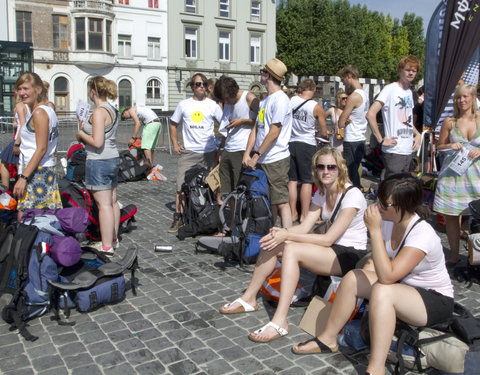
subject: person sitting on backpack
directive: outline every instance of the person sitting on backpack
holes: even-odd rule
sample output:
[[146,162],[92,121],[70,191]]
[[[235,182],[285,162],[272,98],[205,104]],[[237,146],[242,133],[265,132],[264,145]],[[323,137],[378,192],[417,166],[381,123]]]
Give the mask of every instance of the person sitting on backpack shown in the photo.
[[18,199],[18,220],[22,218],[22,212],[30,208],[46,208],[51,209],[62,208],[62,203],[56,179],[56,160],[55,155],[58,139],[58,120],[54,110],[46,105],[46,90],[40,77],[35,73],[28,72],[21,75],[16,82],[17,94],[24,104],[28,105],[31,111],[31,115],[25,124],[21,127],[20,143],[19,171],[18,178],[13,189],[13,195]]
[[[345,161],[337,148],[325,147],[315,153],[312,159],[312,175],[318,190],[313,197],[308,214],[301,224],[286,229],[275,227],[261,239],[261,250],[249,286],[241,297],[229,304],[224,305],[219,311],[224,314],[228,314],[253,311],[257,310],[256,297],[264,281],[274,270],[278,257],[282,256],[282,264],[280,298],[278,306],[272,321],[262,328],[249,335],[249,339],[256,342],[268,342],[287,334],[288,325],[287,320],[288,310],[300,277],[300,265],[319,275],[344,275],[355,267],[358,261],[365,255],[367,244],[367,232],[363,219],[363,214],[367,207],[366,201],[361,191],[351,185]],[[339,208],[332,224],[325,234],[310,233],[318,219],[329,220],[338,204]]]
[[123,110],[122,115],[122,119],[125,120],[131,118],[134,122],[134,128],[132,136],[128,143],[129,146],[134,144],[140,130],[141,122],[143,125],[141,144],[141,148],[143,151],[149,167],[153,169],[154,156],[154,152],[158,137],[162,128],[161,124],[156,113],[150,108],[143,106],[132,106]]
[[423,195],[421,182],[408,174],[395,174],[380,182],[377,203],[368,207],[365,214],[365,222],[370,234],[374,270],[352,270],[344,276],[335,296],[332,309],[323,332],[317,337],[292,347],[292,351],[297,354],[329,353],[338,351],[336,336],[349,319],[353,311],[357,298],[362,297],[369,300],[369,321],[371,352],[366,374],[383,375],[385,371],[385,363],[395,329],[397,318],[412,326],[429,326],[447,321],[453,313],[453,287],[445,264],[442,243],[434,229],[416,213],[421,208]]
[[120,210],[117,200],[117,193],[119,158],[119,154],[116,143],[116,135],[119,122],[118,112],[112,105],[107,102],[107,98],[114,100],[117,96],[117,88],[114,82],[101,76],[95,76],[88,81],[88,92],[89,98],[96,106],[88,122],[80,125],[80,129],[76,136],[78,141],[84,142],[87,155],[85,169],[85,185],[92,193],[99,210],[99,222],[101,237],[101,242],[98,246],[98,250],[110,255],[114,253],[113,247],[117,242],[120,217]]

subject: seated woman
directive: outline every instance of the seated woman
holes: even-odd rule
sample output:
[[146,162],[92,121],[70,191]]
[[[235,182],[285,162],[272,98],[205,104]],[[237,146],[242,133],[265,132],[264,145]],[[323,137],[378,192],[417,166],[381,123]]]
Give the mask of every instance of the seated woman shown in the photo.
[[453,311],[453,289],[445,263],[441,241],[432,227],[415,213],[422,203],[422,187],[419,181],[407,174],[397,174],[389,177],[380,183],[378,193],[378,203],[368,207],[365,216],[365,222],[370,233],[373,261],[376,272],[356,269],[349,272],[343,279],[337,291],[331,312],[323,332],[317,337],[292,347],[292,351],[297,354],[329,353],[338,351],[336,336],[350,317],[359,296],[370,300],[369,313],[371,352],[366,374],[381,375],[385,374],[385,363],[395,328],[397,318],[411,325],[418,326],[429,326],[448,320]]
[[[312,157],[312,170],[313,178],[318,190],[313,197],[308,214],[301,224],[287,229],[274,227],[269,234],[261,239],[261,250],[249,285],[244,294],[233,302],[222,307],[219,312],[226,314],[255,311],[258,307],[256,297],[264,281],[273,271],[278,257],[282,256],[281,290],[279,303],[272,321],[262,328],[250,334],[249,339],[256,342],[268,342],[287,334],[288,325],[287,318],[289,307],[299,279],[301,266],[319,275],[343,275],[355,268],[356,263],[366,253],[367,235],[363,217],[367,204],[363,195],[358,188],[354,188],[349,181],[346,163],[337,149],[325,146]],[[333,223],[325,234],[310,233],[317,219],[329,220],[337,205],[341,205]]]

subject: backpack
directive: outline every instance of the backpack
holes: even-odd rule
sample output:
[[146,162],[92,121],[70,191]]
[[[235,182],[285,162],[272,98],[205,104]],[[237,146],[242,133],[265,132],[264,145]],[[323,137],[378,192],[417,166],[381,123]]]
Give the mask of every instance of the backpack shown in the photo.
[[138,161],[132,154],[128,149],[119,153],[120,161],[118,175],[118,181],[121,182],[137,181],[140,180],[145,179],[148,174],[149,170],[148,165],[140,165]]
[[85,149],[83,144],[79,143],[73,143],[69,148],[67,152],[67,163],[66,174],[65,178],[70,181],[80,182],[84,181],[85,177],[86,153]]
[[[268,198],[269,191],[267,178],[264,172],[260,169],[254,170],[249,169],[243,171],[241,175],[237,186],[234,191],[227,196],[220,208],[219,213],[220,221],[225,231],[231,235],[227,237],[219,237],[216,248],[218,253],[223,256],[226,261],[233,260],[248,264],[255,263],[260,250],[260,246],[259,242],[262,237],[267,234],[272,226],[272,215]],[[211,241],[205,237],[198,240],[197,245],[197,252],[199,247],[213,248]],[[233,207],[232,211],[229,207]],[[208,243],[208,246],[203,245]]]
[[[32,342],[38,338],[28,332],[25,321],[30,317],[26,307],[26,295],[24,288],[28,280],[29,264],[36,237],[37,239],[38,229],[34,226],[29,226],[22,223],[18,223],[1,229],[0,234],[0,295],[2,300],[2,317],[7,323],[11,324],[12,329],[17,328],[25,339]],[[3,304],[8,301],[4,307]]]
[[91,248],[87,247],[83,247],[84,253],[80,261],[73,266],[63,268],[59,274],[58,281],[53,279],[48,281],[53,290],[54,312],[56,320],[59,320],[59,309],[63,309],[67,318],[70,314],[70,309],[75,308],[81,312],[87,312],[95,310],[104,305],[118,303],[124,299],[127,285],[125,280],[124,273],[127,269],[131,271],[130,283],[132,288],[132,293],[136,296],[136,286],[135,271],[138,267],[138,250],[135,245],[131,245],[128,249],[126,255],[119,261],[113,262],[106,256]]
[[207,184],[206,179],[209,173],[208,169],[200,165],[196,165],[185,172],[185,181],[182,185],[181,190],[185,197],[182,218],[184,225],[178,229],[177,237],[182,241],[187,237],[193,237],[199,234],[212,234],[218,231],[220,225],[218,214],[219,207],[216,202],[215,195]]

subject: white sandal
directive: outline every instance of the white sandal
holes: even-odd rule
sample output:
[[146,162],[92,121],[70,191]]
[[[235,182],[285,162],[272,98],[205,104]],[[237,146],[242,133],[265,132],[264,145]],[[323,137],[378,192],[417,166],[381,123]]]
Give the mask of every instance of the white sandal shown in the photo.
[[254,336],[253,337],[251,333],[248,337],[250,340],[259,343],[267,343],[274,340],[284,336],[288,335],[288,331],[285,329],[270,321],[270,322],[261,328],[253,332],[255,334],[260,334],[264,332],[268,327],[271,327],[275,329],[277,333],[276,335],[268,339],[259,339]]
[[[218,311],[223,314],[227,314],[244,313],[257,311],[259,309],[258,305],[254,306],[251,305],[242,299],[238,298],[231,303],[226,304]],[[241,306],[233,310],[224,310],[234,304],[236,302],[238,302]]]

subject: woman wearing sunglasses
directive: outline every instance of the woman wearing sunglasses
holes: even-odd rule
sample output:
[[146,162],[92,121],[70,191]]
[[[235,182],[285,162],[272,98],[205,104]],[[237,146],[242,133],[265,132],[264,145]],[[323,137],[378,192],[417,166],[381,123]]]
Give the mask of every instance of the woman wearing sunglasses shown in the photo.
[[[367,233],[363,218],[367,205],[364,197],[360,190],[352,186],[349,180],[345,160],[337,149],[325,146],[312,157],[312,169],[313,179],[318,189],[313,197],[308,214],[301,224],[285,229],[276,227],[272,228],[270,233],[261,239],[262,250],[258,258],[249,286],[240,298],[220,309],[220,313],[227,314],[249,312],[257,310],[256,297],[264,281],[274,270],[278,257],[282,257],[281,290],[278,306],[271,322],[249,335],[249,339],[256,342],[268,342],[288,334],[287,313],[300,277],[300,266],[320,275],[336,275],[341,276],[353,269],[365,253],[367,242]],[[338,205],[337,213],[330,228],[323,234],[310,233],[319,218],[329,220]]]
[[338,89],[335,99],[335,105],[333,105],[326,111],[325,116],[326,120],[330,116],[333,129],[332,139],[331,141],[332,147],[339,149],[342,153],[343,149],[343,138],[344,129],[338,128],[338,120],[342,113],[348,98],[348,96],[343,89]]
[[453,312],[453,288],[445,265],[442,244],[434,229],[416,213],[422,206],[423,193],[420,181],[407,174],[397,174],[389,177],[380,183],[378,193],[378,203],[368,207],[365,214],[365,222],[370,234],[373,260],[375,270],[357,269],[350,271],[344,276],[336,294],[331,312],[323,332],[317,337],[293,347],[292,351],[296,354],[330,353],[338,351],[336,339],[337,335],[351,315],[358,297],[369,299],[369,319],[371,354],[365,374],[381,375],[385,374],[385,363],[393,335],[397,318],[413,326],[429,326],[447,321]]

